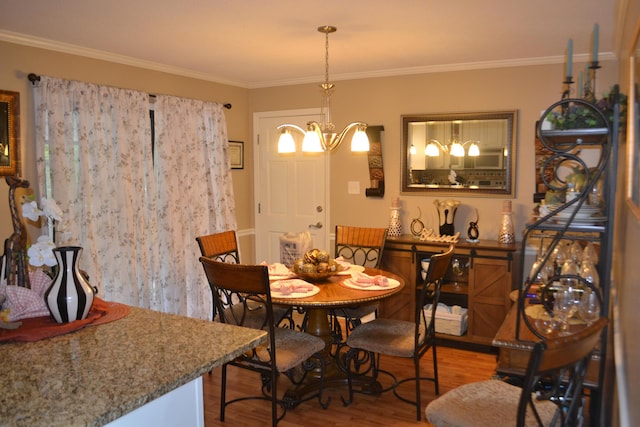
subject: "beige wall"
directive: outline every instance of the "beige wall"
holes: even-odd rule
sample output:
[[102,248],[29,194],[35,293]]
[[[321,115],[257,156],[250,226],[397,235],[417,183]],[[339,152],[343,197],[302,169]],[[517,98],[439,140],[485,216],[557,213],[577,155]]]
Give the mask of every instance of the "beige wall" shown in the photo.
[[[403,229],[408,233],[411,219],[418,215],[418,205],[422,211],[422,219],[427,227],[437,227],[437,213],[432,203],[436,198],[443,199],[447,196],[400,195],[401,114],[518,110],[519,116],[516,174],[516,196],[513,203],[517,230],[521,230],[533,207],[534,177],[534,126],[542,111],[561,97],[562,64],[551,65],[440,73],[336,82],[336,91],[332,101],[334,121],[339,129],[353,120],[361,120],[373,125],[384,125],[383,156],[385,179],[385,199],[365,198],[364,189],[370,185],[366,156],[349,151],[347,144],[331,154],[331,230],[338,224],[360,224],[368,226],[387,226],[391,201],[397,196],[401,196]],[[250,111],[255,112],[316,107],[320,105],[317,85],[301,85],[250,90]],[[491,197],[455,197],[462,202],[455,219],[455,228],[465,237],[469,222],[475,218],[474,208],[478,209],[480,218],[479,227],[481,239],[496,239],[502,205],[501,201]],[[617,75],[616,62],[605,63],[599,72],[598,83],[601,90],[608,90]],[[348,181],[360,181],[361,195],[347,195]]]

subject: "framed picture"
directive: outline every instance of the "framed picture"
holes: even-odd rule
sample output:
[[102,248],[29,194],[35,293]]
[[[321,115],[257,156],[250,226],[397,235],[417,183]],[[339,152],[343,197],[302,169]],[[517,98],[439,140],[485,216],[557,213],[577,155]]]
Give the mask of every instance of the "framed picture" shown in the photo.
[[627,174],[626,197],[628,205],[638,220],[640,220],[640,107],[640,20],[636,26],[635,41],[631,47],[629,60],[630,68],[630,78],[628,102],[627,133]]
[[240,141],[229,141],[229,149],[228,151],[232,170],[233,169],[244,169],[244,143]]
[[0,176],[11,175],[19,175],[18,165],[19,159],[18,153],[19,145],[19,92],[14,92],[0,90]]

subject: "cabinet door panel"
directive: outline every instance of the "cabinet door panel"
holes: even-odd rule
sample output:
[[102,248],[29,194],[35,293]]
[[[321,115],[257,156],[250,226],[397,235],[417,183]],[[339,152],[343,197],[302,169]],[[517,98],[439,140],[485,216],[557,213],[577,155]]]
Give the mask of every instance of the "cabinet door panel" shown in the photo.
[[385,270],[401,276],[405,281],[405,287],[397,294],[381,301],[380,310],[380,317],[397,319],[400,320],[412,321],[413,315],[415,308],[415,271],[412,254],[411,252],[399,251],[384,251],[382,261],[381,268]]
[[472,266],[473,279],[470,283],[469,292],[469,303],[471,308],[469,318],[469,333],[475,337],[493,338],[505,318],[510,306],[509,293],[511,288],[512,278],[510,268],[510,261],[504,259],[474,258]]

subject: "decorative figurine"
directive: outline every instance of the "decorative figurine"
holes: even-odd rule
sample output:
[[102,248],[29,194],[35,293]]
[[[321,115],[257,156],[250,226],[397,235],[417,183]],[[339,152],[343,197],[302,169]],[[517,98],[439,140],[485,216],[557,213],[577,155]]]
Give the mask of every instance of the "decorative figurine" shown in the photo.
[[476,220],[469,223],[469,227],[467,233],[468,235],[467,242],[471,243],[475,243],[479,242],[479,232],[478,228],[479,216],[477,209],[478,208],[474,208],[476,213]]
[[419,214],[418,217],[413,219],[411,223],[411,232],[413,236],[417,238],[421,236],[422,230],[425,228],[424,223],[420,220],[421,216],[421,210],[419,206],[418,207]]

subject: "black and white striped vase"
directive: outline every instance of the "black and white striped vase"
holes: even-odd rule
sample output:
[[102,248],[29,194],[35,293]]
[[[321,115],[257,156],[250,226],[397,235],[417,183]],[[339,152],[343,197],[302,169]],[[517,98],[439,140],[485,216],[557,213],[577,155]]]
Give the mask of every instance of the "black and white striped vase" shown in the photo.
[[93,303],[94,295],[98,290],[92,287],[81,273],[79,269],[79,258],[82,252],[82,247],[74,246],[58,247],[53,250],[58,264],[57,272],[50,287],[47,290],[44,295],[46,303],[53,318],[59,323],[66,323],[86,318]]

